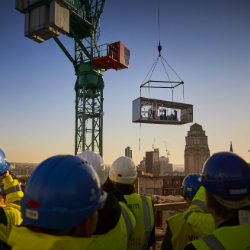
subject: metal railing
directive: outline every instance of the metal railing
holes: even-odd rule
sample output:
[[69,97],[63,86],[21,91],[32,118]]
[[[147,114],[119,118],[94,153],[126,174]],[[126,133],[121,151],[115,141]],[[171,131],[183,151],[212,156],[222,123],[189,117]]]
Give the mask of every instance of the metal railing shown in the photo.
[[[119,48],[115,46],[113,45],[115,44],[110,44],[104,43],[106,44],[98,45],[97,47],[93,47],[93,58],[97,58],[107,56],[118,61],[119,59]],[[86,47],[86,49],[91,55],[91,47]],[[88,59],[87,60],[88,62]]]

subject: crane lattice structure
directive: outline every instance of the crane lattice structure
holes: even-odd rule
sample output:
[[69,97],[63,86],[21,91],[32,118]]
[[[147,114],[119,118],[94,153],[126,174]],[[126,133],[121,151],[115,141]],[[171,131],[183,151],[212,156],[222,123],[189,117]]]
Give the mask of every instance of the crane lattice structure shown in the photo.
[[[73,65],[77,78],[75,84],[75,91],[76,95],[75,104],[75,154],[87,150],[91,150],[103,155],[103,92],[104,86],[103,75],[106,70],[111,68],[115,69],[128,68],[130,54],[127,51],[122,54],[125,57],[126,65],[121,65],[118,57],[120,54],[119,49],[122,44],[109,44],[104,46],[106,55],[103,57],[103,47],[98,45],[100,30],[100,18],[107,0],[16,0],[16,9],[25,14],[25,36],[40,43],[51,38],[53,38],[58,45]],[[58,37],[61,32],[74,39],[75,46],[74,57],[70,54]],[[39,29],[33,27],[37,21],[37,12],[40,18]],[[102,57],[102,60],[95,60]],[[112,55],[108,52],[112,51]]]

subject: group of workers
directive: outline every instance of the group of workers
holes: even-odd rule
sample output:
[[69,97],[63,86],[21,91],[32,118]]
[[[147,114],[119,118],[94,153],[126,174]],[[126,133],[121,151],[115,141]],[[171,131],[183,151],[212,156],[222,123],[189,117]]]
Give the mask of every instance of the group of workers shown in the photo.
[[[91,151],[84,151],[76,156],[70,155],[58,155],[48,158],[37,166],[27,181],[24,195],[17,180],[13,180],[9,172],[10,164],[6,159],[4,152],[0,148],[0,172],[6,193],[6,205],[0,205],[0,249],[25,250],[53,250],[116,249],[144,250],[148,249],[155,244],[154,209],[151,197],[136,194],[133,184],[137,178],[137,169],[132,159],[124,156],[120,157],[114,161],[109,171],[105,170],[105,165],[101,156]],[[163,250],[200,249],[209,250],[245,250],[250,248],[250,167],[242,158],[231,152],[220,152],[211,156],[204,165],[202,174],[190,174],[184,179],[182,187],[184,197],[188,206],[187,211],[174,215],[167,220],[167,228],[161,248]]]

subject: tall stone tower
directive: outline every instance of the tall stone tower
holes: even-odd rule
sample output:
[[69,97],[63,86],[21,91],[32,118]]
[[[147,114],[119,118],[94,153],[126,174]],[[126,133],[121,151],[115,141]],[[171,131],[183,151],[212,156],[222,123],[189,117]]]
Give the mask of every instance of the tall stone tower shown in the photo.
[[187,175],[191,173],[202,173],[203,164],[204,164],[206,160],[210,157],[210,151],[208,146],[207,137],[204,130],[203,130],[201,125],[200,125],[196,123],[191,126],[190,127],[190,131],[188,131],[188,135],[186,137],[185,156],[184,154],[185,162],[185,175]]

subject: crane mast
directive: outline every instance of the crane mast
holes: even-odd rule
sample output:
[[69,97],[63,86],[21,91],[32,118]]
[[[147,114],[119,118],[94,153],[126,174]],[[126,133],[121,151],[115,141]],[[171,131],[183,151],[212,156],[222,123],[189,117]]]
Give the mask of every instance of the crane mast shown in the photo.
[[88,62],[84,61],[80,55],[82,51],[76,43],[75,50],[76,50],[77,62],[74,66],[77,77],[75,84],[75,91],[76,95],[75,108],[75,154],[76,154],[85,150],[91,150],[97,152],[102,156],[103,154],[103,97],[104,82],[102,77],[104,72],[104,70],[97,66],[94,66],[90,61]]
[[101,14],[103,12],[104,6],[106,1],[102,0],[91,1],[91,5],[88,0],[82,0],[82,14],[92,26],[89,30],[89,36],[83,38],[88,40],[90,46],[86,48],[75,31],[71,32],[75,40],[75,60],[74,67],[77,78],[75,84],[75,91],[76,95],[75,104],[75,154],[87,150],[91,150],[103,155],[103,96],[104,82],[102,77],[105,70],[98,66],[93,65],[91,61],[94,57],[94,50],[99,54],[97,42],[96,34]]

